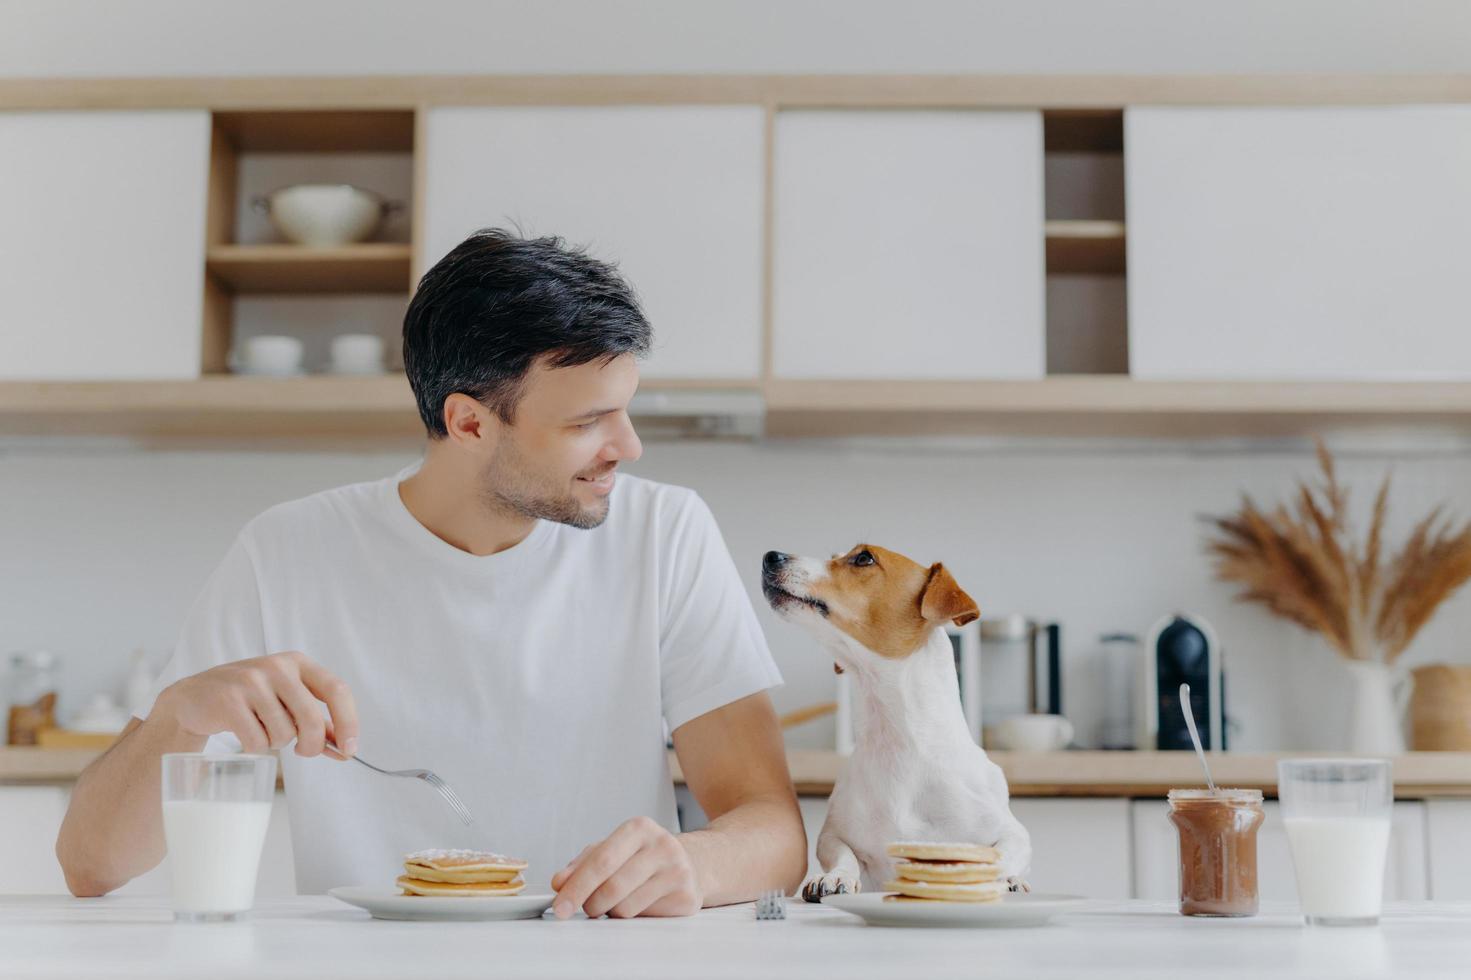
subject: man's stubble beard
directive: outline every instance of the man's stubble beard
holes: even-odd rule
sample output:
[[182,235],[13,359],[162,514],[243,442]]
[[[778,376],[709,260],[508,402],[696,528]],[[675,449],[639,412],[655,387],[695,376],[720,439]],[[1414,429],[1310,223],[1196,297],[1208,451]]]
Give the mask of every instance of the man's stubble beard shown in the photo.
[[606,520],[609,510],[609,498],[605,497],[591,509],[584,507],[570,491],[560,495],[550,492],[533,477],[529,476],[524,457],[512,442],[503,442],[482,473],[480,496],[485,505],[495,511],[538,520],[546,520],[582,529],[595,529]]

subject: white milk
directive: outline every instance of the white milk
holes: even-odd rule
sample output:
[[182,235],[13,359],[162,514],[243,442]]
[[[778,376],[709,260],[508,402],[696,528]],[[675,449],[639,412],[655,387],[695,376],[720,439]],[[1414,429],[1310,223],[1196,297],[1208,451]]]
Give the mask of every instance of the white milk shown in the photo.
[[1390,824],[1388,817],[1295,817],[1285,819],[1302,911],[1308,918],[1347,919],[1377,918],[1381,910]]
[[163,802],[164,827],[173,881],[173,907],[177,912],[196,913],[241,912],[252,907],[259,862],[271,812],[271,802],[235,802],[200,800],[177,800]]

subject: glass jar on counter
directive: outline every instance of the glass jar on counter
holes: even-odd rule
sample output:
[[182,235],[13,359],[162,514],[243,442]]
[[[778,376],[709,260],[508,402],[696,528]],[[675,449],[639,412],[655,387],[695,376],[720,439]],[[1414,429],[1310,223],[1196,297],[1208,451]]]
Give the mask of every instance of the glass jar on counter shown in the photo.
[[1180,913],[1189,916],[1251,916],[1258,912],[1257,832],[1264,819],[1261,790],[1230,789],[1210,790],[1192,789],[1169,791],[1169,818],[1179,831],[1180,887]]
[[55,727],[57,661],[52,653],[42,650],[12,652],[0,688],[7,706],[7,744],[14,746],[35,746],[41,730]]

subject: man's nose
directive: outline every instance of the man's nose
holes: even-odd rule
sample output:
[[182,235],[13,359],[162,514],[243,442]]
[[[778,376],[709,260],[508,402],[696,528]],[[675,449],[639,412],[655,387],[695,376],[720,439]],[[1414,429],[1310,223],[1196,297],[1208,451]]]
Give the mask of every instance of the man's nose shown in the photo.
[[763,562],[763,569],[769,572],[776,571],[789,560],[791,556],[777,551],[769,551],[764,555]]

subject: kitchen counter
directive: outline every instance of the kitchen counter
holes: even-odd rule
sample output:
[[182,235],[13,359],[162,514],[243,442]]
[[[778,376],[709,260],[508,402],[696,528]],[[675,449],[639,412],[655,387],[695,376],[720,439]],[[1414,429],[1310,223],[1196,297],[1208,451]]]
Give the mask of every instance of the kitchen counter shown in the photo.
[[750,904],[711,910],[684,919],[530,921],[495,923],[386,922],[321,895],[260,904],[249,922],[204,925],[175,924],[159,899],[0,896],[0,976],[16,977],[287,978],[518,977],[639,977],[840,978],[1004,976],[1028,980],[1191,976],[1191,980],[1240,980],[1243,976],[1322,977],[1463,976],[1471,905],[1443,903],[1391,906],[1379,928],[1311,929],[1301,926],[1295,906],[1274,906],[1249,919],[1186,919],[1165,903],[1101,902],[1038,929],[950,930],[876,928],[840,911],[793,902],[786,921],[755,922]]
[[[1163,797],[1171,787],[1199,785],[1202,777],[1193,753],[1068,751],[1037,753],[990,752],[990,756],[1005,770],[1014,797]],[[1393,760],[1396,796],[1402,799],[1443,798],[1471,798],[1471,753],[1409,752]],[[73,780],[100,753],[95,750],[0,747],[0,783],[65,783]],[[1211,755],[1211,767],[1218,784],[1260,789],[1275,796],[1276,761],[1309,753],[1227,753]],[[793,749],[788,752],[789,765],[799,793],[806,795],[827,795],[847,759],[830,751]],[[670,762],[676,781],[683,781],[676,757],[670,752]]]

